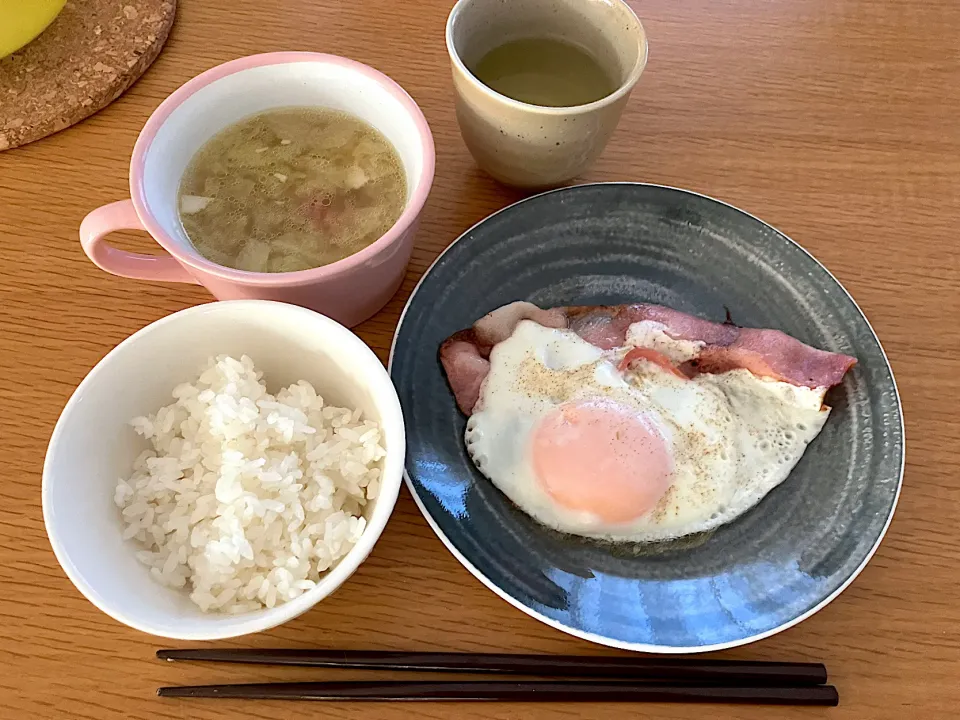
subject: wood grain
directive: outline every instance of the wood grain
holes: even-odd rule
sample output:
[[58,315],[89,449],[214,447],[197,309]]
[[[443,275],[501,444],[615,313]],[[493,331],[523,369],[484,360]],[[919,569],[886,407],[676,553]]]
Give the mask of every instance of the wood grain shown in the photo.
[[[724,657],[825,660],[842,697],[837,710],[740,708],[709,709],[716,718],[949,718],[960,705],[960,559],[957,402],[960,397],[960,203],[960,5],[951,0],[906,3],[895,0],[638,0],[636,7],[650,35],[650,62],[608,151],[585,180],[644,180],[691,188],[736,204],[776,225],[817,255],[860,301],[890,355],[903,396],[909,442],[906,478],[897,516],[875,559],[851,587],[829,607],[789,631]],[[39,480],[45,445],[63,403],[89,368],[118,341],[156,318],[207,299],[202,289],[128,281],[103,274],[84,258],[76,231],[86,211],[127,195],[128,158],[141,125],[164,97],[196,73],[237,56],[272,50],[305,49],[342,54],[373,65],[399,81],[421,105],[436,135],[437,176],[407,280],[394,301],[358,332],[385,359],[395,322],[415,281],[441,249],[472,223],[519,197],[476,171],[458,135],[442,34],[450,0],[395,2],[183,0],[167,48],[141,81],[116,103],[72,129],[0,156],[0,435],[5,462],[0,492],[0,716],[14,718],[194,718],[402,718],[629,717],[694,718],[703,707],[440,705],[343,706],[157,700],[158,684],[322,678],[330,674],[296,670],[166,665],[151,659],[158,641],[118,625],[81,598],[57,565],[42,528]],[[606,652],[531,620],[485,589],[446,552],[404,491],[392,520],[370,559],[338,593],[293,623],[235,644],[400,649],[510,650],[577,653]],[[129,235],[126,245],[149,248],[149,239]]]

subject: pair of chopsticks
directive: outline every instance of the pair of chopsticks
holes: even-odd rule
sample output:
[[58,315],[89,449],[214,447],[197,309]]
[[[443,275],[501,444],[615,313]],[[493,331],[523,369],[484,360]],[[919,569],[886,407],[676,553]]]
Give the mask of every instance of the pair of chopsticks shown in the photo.
[[553,680],[358,681],[239,684],[160,687],[157,692],[161,697],[368,701],[505,701],[564,702],[692,702],[837,706],[839,698],[836,688],[827,684],[827,671],[822,663],[798,663],[710,660],[666,660],[641,658],[420,652],[280,649],[184,649],[157,651],[157,657],[164,660],[304,666],[364,670],[475,673],[534,676]]

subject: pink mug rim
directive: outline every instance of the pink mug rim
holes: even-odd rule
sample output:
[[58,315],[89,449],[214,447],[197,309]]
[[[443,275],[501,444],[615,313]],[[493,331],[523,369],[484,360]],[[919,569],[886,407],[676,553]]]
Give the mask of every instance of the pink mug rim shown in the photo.
[[[420,107],[400,85],[383,73],[362,63],[332,54],[294,51],[284,51],[252,55],[232,60],[209,69],[188,81],[168,96],[151,115],[138,136],[132,156],[129,179],[132,203],[144,227],[163,249],[180,262],[200,272],[243,284],[275,287],[307,284],[348,273],[374,257],[397,241],[413,224],[422,210],[431,188],[435,170],[435,147],[431,131]],[[314,62],[344,67],[375,81],[401,103],[413,120],[420,137],[422,152],[422,171],[405,209],[396,222],[386,233],[366,248],[341,260],[321,267],[285,273],[263,273],[239,270],[215,264],[198,253],[184,252],[182,247],[165,232],[148,208],[143,185],[146,156],[159,130],[173,112],[190,97],[207,86],[225,77],[254,68],[303,62]]]

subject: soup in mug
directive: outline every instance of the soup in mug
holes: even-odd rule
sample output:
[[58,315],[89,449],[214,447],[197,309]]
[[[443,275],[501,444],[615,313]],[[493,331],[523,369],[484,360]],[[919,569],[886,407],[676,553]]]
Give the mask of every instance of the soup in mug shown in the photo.
[[178,187],[180,219],[192,244],[202,256],[225,267],[256,272],[289,272],[319,267],[341,260],[372,244],[393,226],[404,210],[407,197],[406,177],[398,153],[387,138],[367,122],[344,112],[314,107],[275,108],[240,120],[208,140],[193,157]]

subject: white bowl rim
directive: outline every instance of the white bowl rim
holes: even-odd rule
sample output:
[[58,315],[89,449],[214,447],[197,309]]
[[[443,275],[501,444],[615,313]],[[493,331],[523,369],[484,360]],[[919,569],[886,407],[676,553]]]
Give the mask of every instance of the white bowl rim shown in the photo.
[[[309,309],[281,302],[249,299],[210,302],[187,308],[150,323],[120,342],[98,361],[76,388],[62,410],[50,438],[44,460],[41,489],[42,509],[46,532],[57,560],[70,580],[90,602],[103,612],[124,625],[149,634],[176,640],[214,640],[231,638],[267,630],[295,618],[338,589],[369,555],[391,516],[403,481],[403,469],[406,450],[404,420],[398,397],[388,372],[372,349],[350,330],[328,317]],[[209,631],[181,632],[161,622],[140,622],[115,608],[83,578],[70,559],[69,552],[60,541],[50,514],[51,471],[50,461],[85,388],[129,347],[156,329],[196,315],[243,309],[248,308],[269,306],[270,311],[299,314],[305,322],[318,323],[341,344],[360,354],[372,357],[380,368],[371,381],[377,389],[387,391],[379,398],[389,415],[380,419],[387,446],[393,448],[385,458],[376,508],[358,542],[332,569],[322,576],[317,586],[298,597],[275,607],[238,615],[211,614],[219,623]]]

